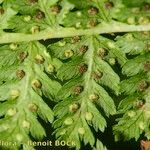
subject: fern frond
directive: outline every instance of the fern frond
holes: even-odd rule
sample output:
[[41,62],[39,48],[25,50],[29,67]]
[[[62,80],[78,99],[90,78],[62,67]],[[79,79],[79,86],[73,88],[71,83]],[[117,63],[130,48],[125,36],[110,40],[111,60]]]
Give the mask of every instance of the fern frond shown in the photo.
[[[149,48],[148,46],[150,41],[149,38],[149,34],[144,35],[144,38],[140,36],[141,34],[140,32],[136,37],[132,36],[135,34],[126,35],[126,37],[132,37],[131,42],[133,43],[130,45],[126,43],[127,42],[122,43],[122,38],[117,38],[118,42],[117,42],[124,50],[124,48],[129,50],[127,53],[126,49],[124,52],[130,55],[132,54],[132,56],[123,67],[122,71],[125,75],[129,76],[126,79],[121,82],[121,90],[124,95],[125,95],[125,99],[124,99],[120,102],[119,107],[118,113],[123,114],[122,118],[117,119],[119,120],[118,124],[114,127],[114,132],[116,136],[116,140],[123,138],[126,140],[131,140],[129,139],[135,138],[137,141],[143,133],[147,139],[150,139],[149,134],[149,111],[149,107],[150,107],[149,103],[150,87],[149,89],[150,77],[150,72],[149,74],[150,69],[150,65],[149,60],[150,60],[149,53]],[[137,47],[133,47],[131,46],[135,43]],[[143,42],[140,46],[138,45],[141,41]],[[123,137],[120,135],[124,135]],[[147,35],[147,38],[145,38],[146,36]]]
[[108,93],[105,88],[105,86],[111,89],[118,95],[119,89],[119,82],[120,80],[118,76],[113,70],[108,61],[110,56],[117,60],[126,60],[125,55],[122,53],[116,55],[112,52],[115,47],[114,43],[112,41],[108,41],[102,37],[97,39],[97,36],[89,37],[76,37],[60,41],[56,43],[49,46],[50,51],[56,56],[62,60],[67,61],[58,70],[57,74],[58,78],[65,82],[65,83],[58,93],[58,97],[61,101],[55,106],[54,111],[58,119],[54,122],[54,126],[56,129],[56,138],[63,139],[76,142],[76,149],[80,149],[80,139],[84,141],[85,145],[89,142],[92,148],[95,143],[95,139],[91,131],[92,126],[96,131],[100,130],[103,133],[106,126],[105,116],[103,116],[104,111],[107,116],[112,115],[116,112],[115,106],[113,100]]
[[[55,100],[57,92],[61,86],[58,82],[53,79],[49,78],[47,73],[45,72],[47,65],[54,65],[51,56],[46,52],[46,48],[38,42],[31,42],[29,43],[24,43],[5,45],[0,47],[1,70],[0,80],[3,82],[0,86],[0,102],[1,100],[0,109],[0,117],[1,115],[0,124],[0,139],[4,141],[17,142],[16,146],[20,147],[22,144],[26,144],[31,138],[40,139],[46,136],[45,130],[42,126],[38,120],[38,117],[40,117],[46,121],[52,123],[54,118],[53,116],[53,112],[47,104],[43,101],[42,97],[45,96],[51,100]],[[24,145],[24,147],[29,147],[29,145]],[[6,58],[3,56],[6,55]],[[31,134],[31,136],[28,135]]]

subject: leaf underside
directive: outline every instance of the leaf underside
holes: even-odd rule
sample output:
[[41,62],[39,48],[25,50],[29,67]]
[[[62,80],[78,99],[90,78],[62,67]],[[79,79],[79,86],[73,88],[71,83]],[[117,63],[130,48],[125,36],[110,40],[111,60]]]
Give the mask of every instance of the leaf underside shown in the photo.
[[[0,0],[0,40],[4,41],[0,46],[0,141],[8,141],[16,143],[10,148],[13,150],[35,150],[34,145],[28,145],[26,141],[39,141],[48,137],[46,128],[42,125],[44,120],[53,130],[53,133],[58,140],[72,141],[74,144],[67,148],[82,149],[82,145],[87,146],[94,150],[105,150],[107,149],[102,143],[98,135],[103,133],[108,125],[106,121],[111,115],[119,114],[118,122],[113,128],[116,141],[121,139],[128,140],[135,138],[137,141],[143,133],[147,139],[150,139],[149,121],[150,113],[149,109],[150,87],[150,35],[149,31],[150,13],[150,0],[134,0],[130,1],[124,0],[92,0],[94,1],[86,0],[79,1],[69,0],[19,0]],[[45,34],[52,34],[52,39],[45,39]],[[104,30],[105,34],[99,35],[99,29]],[[113,27],[115,31],[121,32],[119,33],[113,33]],[[7,146],[2,146],[2,149],[7,149]],[[15,43],[10,40],[14,37]],[[21,38],[23,42],[17,42]],[[118,108],[116,108],[119,102]]]

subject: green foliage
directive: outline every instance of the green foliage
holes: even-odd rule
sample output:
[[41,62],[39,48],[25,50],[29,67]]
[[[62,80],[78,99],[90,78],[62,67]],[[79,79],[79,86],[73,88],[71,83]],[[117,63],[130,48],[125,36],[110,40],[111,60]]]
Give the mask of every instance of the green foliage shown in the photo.
[[[55,99],[56,94],[60,87],[59,83],[48,77],[48,74],[45,73],[45,67],[50,64],[53,64],[53,60],[47,52],[44,46],[37,42],[32,42],[28,43],[23,43],[11,44],[5,45],[0,47],[2,55],[1,56],[1,81],[2,83],[0,87],[0,97],[1,103],[0,108],[1,106],[0,117],[1,115],[0,124],[1,132],[0,136],[1,140],[18,142],[18,144],[24,143],[30,140],[29,135],[30,132],[32,137],[39,139],[43,138],[46,134],[43,127],[41,125],[38,120],[37,121],[38,116],[45,120],[45,121],[52,122],[54,117],[53,116],[53,112],[48,105],[44,102],[42,98],[44,95],[52,100],[56,100]],[[11,124],[8,123],[11,122]]]
[[103,144],[98,140],[97,139],[96,145],[97,146],[92,149],[95,150],[107,150],[107,148],[103,146]]
[[[119,114],[118,122],[113,129],[116,140],[124,139],[129,140],[133,138],[137,140],[142,136],[150,140],[150,132],[149,128],[150,124],[150,107],[149,103],[150,95],[150,52],[150,0],[134,0],[130,1],[126,0],[83,0],[81,1],[69,0],[0,0],[0,101],[0,141],[6,141],[13,142],[9,149],[14,150],[35,150],[34,146],[27,143],[29,141],[38,141],[48,137],[45,126],[42,126],[41,119],[51,127],[56,139],[75,143],[67,148],[80,150],[84,146],[94,150],[105,150],[107,149],[102,143],[99,135],[103,134],[108,125],[106,120],[112,115]],[[7,146],[2,146],[2,149],[8,149]],[[119,102],[117,110],[116,107]]]
[[[106,116],[113,115],[116,111],[114,103],[112,99],[104,87],[105,86],[117,93],[119,92],[119,78],[117,74],[113,70],[110,65],[107,61],[108,56],[111,55],[116,59],[123,58],[125,59],[123,54],[115,56],[111,53],[113,48],[106,45],[114,44],[113,42],[102,37],[98,38],[96,36],[91,37],[76,37],[60,41],[56,43],[49,46],[50,51],[56,56],[62,60],[68,61],[62,65],[58,70],[57,75],[59,79],[66,82],[60,90],[56,96],[62,101],[55,106],[54,111],[58,119],[54,123],[54,127],[57,128],[56,133],[57,137],[65,139],[70,141],[75,140],[77,149],[80,149],[79,139],[81,138],[85,144],[89,143],[93,147],[95,140],[91,131],[89,127],[92,126],[97,131],[99,130],[103,132],[106,126],[106,122],[102,114],[104,112]],[[75,38],[79,40],[72,46],[72,42]],[[98,110],[98,107],[102,108],[103,110],[102,112]],[[72,121],[68,125],[68,119]],[[83,133],[79,133],[81,128],[83,131]],[[105,41],[106,46],[102,45]],[[108,51],[107,57],[106,55],[106,51]],[[59,43],[64,43],[63,46]],[[62,132],[64,133],[62,136]]]
[[[125,99],[122,100],[119,105],[119,109],[118,113],[124,114],[123,115],[123,117],[118,119],[118,124],[114,127],[114,131],[116,139],[117,140],[119,140],[120,138],[124,138],[120,135],[123,134],[125,140],[129,140],[133,138],[137,140],[139,139],[141,134],[145,134],[143,135],[148,139],[150,138],[149,133],[149,96],[150,92],[149,85],[150,80],[149,67],[149,62],[150,58],[149,53],[149,44],[150,40],[149,38],[149,34],[148,32],[148,37],[146,40],[146,35],[142,36],[143,33],[139,33],[134,38],[134,34],[129,34],[124,36],[126,37],[130,37],[131,41],[135,41],[131,44],[135,44],[137,45],[132,48],[132,51],[126,51],[126,42],[123,43],[122,40],[124,38],[117,38],[117,42],[124,51],[124,52],[130,54],[128,55],[133,55],[133,57],[128,59],[127,63],[124,65],[122,70],[125,75],[127,75],[127,78],[121,82],[121,92],[125,95]],[[145,41],[141,44],[138,44],[142,41]]]

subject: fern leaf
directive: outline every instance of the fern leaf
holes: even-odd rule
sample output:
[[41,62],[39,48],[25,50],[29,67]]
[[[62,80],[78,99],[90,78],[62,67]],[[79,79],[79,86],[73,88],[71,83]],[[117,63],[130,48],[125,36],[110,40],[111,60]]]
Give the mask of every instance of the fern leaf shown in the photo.
[[[73,140],[76,144],[76,149],[80,149],[80,143],[79,138],[84,141],[85,145],[89,142],[92,148],[95,144],[95,140],[89,126],[93,127],[96,131],[100,130],[100,131],[104,132],[106,125],[105,119],[102,115],[104,111],[107,116],[114,114],[116,111],[114,103],[112,99],[105,89],[104,85],[108,87],[117,93],[118,93],[119,89],[119,78],[118,76],[107,62],[106,55],[106,49],[108,52],[108,57],[111,50],[105,48],[103,44],[104,42],[99,41],[96,37],[73,37],[75,38],[59,41],[53,45],[48,46],[50,50],[56,57],[57,53],[59,59],[67,61],[58,70],[57,76],[62,80],[66,81],[65,83],[58,93],[58,96],[61,101],[55,106],[54,111],[58,119],[54,122],[55,132],[58,138],[68,140]],[[76,42],[72,45],[71,42],[76,39]],[[98,107],[101,107],[103,110],[102,113]],[[64,57],[66,53],[68,57],[69,55],[68,59]],[[121,57],[125,58],[123,53]],[[70,48],[68,51],[68,46]]]
[[[49,64],[53,64],[51,57],[46,52],[46,48],[41,44],[37,42],[32,42],[28,43],[6,45],[1,47],[0,58],[2,59],[4,55],[9,54],[7,58],[2,61],[1,66],[1,71],[0,80],[4,82],[0,86],[0,98],[1,102],[0,107],[1,108],[0,113],[1,118],[0,121],[0,139],[7,141],[17,142],[17,146],[20,147],[22,143],[29,141],[30,139],[29,132],[33,138],[37,139],[41,139],[46,136],[45,130],[39,122],[38,117],[40,117],[47,122],[52,123],[54,118],[53,112],[47,104],[42,100],[42,95],[44,95],[48,98],[52,99],[56,99],[57,92],[61,86],[58,82],[53,79],[50,79],[45,72],[45,67]],[[24,145],[24,149],[26,149],[27,145]],[[12,122],[13,125],[10,125],[9,122]],[[33,146],[27,146],[33,149]],[[11,75],[7,72],[12,73]],[[43,50],[45,52],[43,55]],[[4,64],[6,66],[4,69]]]

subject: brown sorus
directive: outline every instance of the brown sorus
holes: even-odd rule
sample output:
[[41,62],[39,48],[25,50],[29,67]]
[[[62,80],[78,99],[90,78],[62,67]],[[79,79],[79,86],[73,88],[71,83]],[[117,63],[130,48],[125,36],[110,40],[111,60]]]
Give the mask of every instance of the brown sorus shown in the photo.
[[141,93],[142,92],[145,91],[148,87],[149,86],[147,82],[145,81],[143,81],[139,84],[138,89]]
[[20,52],[18,56],[18,59],[22,61],[26,60],[24,59],[27,58],[28,54],[27,52]]
[[38,108],[38,106],[36,104],[32,103],[28,105],[28,109],[32,112],[37,112]]
[[81,48],[79,50],[81,54],[83,54],[87,52],[88,48],[88,46],[85,45],[81,46]]
[[79,65],[78,69],[81,74],[85,73],[86,72],[88,68],[87,64],[83,64]]
[[99,71],[97,72],[93,72],[92,76],[94,80],[98,81],[99,80],[102,78],[103,74],[103,73]]
[[20,79],[21,79],[25,76],[25,72],[22,70],[17,70],[16,72],[16,76]]
[[73,91],[75,95],[79,95],[83,90],[83,86],[76,86]]
[[80,41],[80,37],[79,36],[76,36],[72,37],[71,41],[72,43],[76,43]]
[[100,58],[104,58],[104,57],[106,54],[106,50],[103,48],[99,48],[97,52],[97,54]]
[[88,14],[92,15],[96,15],[98,13],[98,9],[95,7],[90,7],[88,10]]
[[35,18],[40,20],[41,19],[45,17],[45,16],[44,12],[43,12],[39,10],[38,9],[35,15]]
[[39,80],[35,80],[32,82],[32,86],[36,88],[39,88],[39,90],[42,86],[42,84]]
[[150,61],[147,61],[144,65],[144,70],[146,71],[150,71]]
[[4,14],[4,12],[5,12],[3,8],[0,8],[0,15]]
[[106,9],[110,9],[115,5],[111,2],[107,1],[106,3],[105,1],[105,7]]
[[50,12],[54,12],[52,13],[56,14],[60,13],[61,7],[62,6],[57,5],[53,5],[55,6],[52,6],[50,10],[52,11]]
[[73,113],[77,111],[79,106],[77,106],[79,105],[75,103],[69,106],[70,113],[71,112]]
[[44,56],[38,55],[35,57],[35,62],[38,64],[43,64],[45,60],[43,57]]
[[145,102],[141,100],[137,102],[136,105],[137,108],[142,108],[144,106]]
[[94,27],[98,24],[97,20],[93,19],[92,19],[88,22],[87,27],[92,28],[90,27]]

